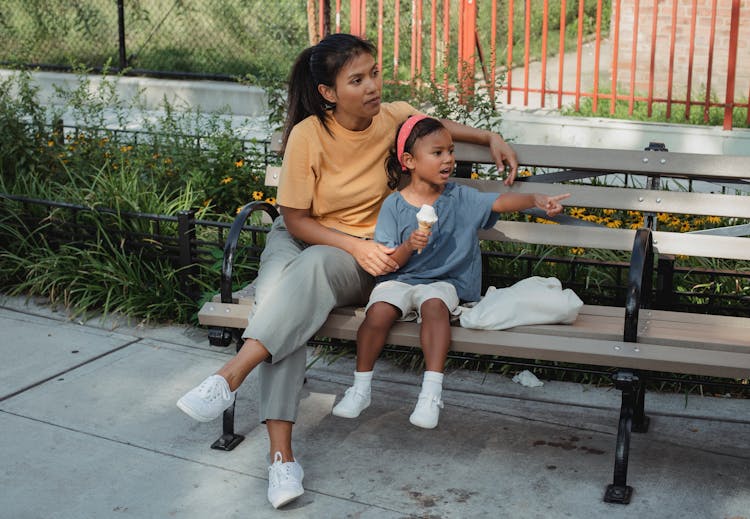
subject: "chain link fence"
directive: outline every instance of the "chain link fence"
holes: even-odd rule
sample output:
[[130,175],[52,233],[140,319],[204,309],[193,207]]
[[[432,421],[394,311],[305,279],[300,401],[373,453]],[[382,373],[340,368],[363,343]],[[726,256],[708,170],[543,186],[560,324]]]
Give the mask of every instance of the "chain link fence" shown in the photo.
[[286,77],[297,52],[309,44],[307,4],[301,0],[279,1],[255,0],[81,0],[74,2],[63,0],[2,0],[0,8],[0,66],[39,66],[43,68],[68,69],[82,67],[96,70],[107,68],[117,70],[127,67],[136,72],[173,77],[188,76],[223,79],[249,75],[256,77]]

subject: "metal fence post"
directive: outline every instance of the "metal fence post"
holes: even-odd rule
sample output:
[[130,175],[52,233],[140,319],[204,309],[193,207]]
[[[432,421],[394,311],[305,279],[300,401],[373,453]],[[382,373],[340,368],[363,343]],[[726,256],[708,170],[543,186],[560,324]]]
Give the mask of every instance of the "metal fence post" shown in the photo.
[[196,211],[193,209],[178,212],[178,226],[179,274],[180,284],[182,289],[186,296],[193,300],[197,300],[199,296],[200,290],[193,279],[197,273],[196,232],[195,216]]
[[118,47],[119,51],[119,70],[122,71],[128,66],[125,42],[125,23],[124,4],[124,0],[117,0],[118,16],[118,25],[119,43]]

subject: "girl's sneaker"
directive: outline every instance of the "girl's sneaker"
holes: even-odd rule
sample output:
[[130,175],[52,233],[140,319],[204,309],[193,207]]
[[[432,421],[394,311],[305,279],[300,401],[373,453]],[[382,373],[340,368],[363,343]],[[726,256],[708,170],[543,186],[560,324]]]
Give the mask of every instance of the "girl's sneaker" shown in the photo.
[[191,390],[178,400],[177,405],[180,409],[194,419],[201,422],[208,422],[220,416],[235,400],[236,391],[234,392],[230,391],[227,381],[221,376],[215,374],[207,378],[198,386]]
[[409,419],[412,424],[419,427],[429,429],[435,428],[438,423],[440,408],[444,407],[443,403],[439,396],[427,393],[420,393],[414,410]]
[[282,463],[282,456],[280,452],[276,452],[274,456],[274,461],[269,467],[269,483],[267,495],[268,499],[274,508],[278,508],[292,501],[302,495],[304,491],[302,484],[304,473],[300,464],[296,461]]
[[350,387],[346,391],[344,396],[340,402],[333,408],[332,413],[335,416],[347,418],[355,418],[359,416],[361,412],[369,406],[371,402],[371,398],[369,393],[363,393],[359,391],[354,387]]

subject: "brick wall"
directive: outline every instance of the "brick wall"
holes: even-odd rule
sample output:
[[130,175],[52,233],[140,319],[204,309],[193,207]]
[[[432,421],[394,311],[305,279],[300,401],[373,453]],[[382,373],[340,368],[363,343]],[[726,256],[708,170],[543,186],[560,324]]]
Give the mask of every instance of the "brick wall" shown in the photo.
[[[635,4],[639,3],[638,24],[635,64],[635,95],[647,95],[651,63],[652,34],[655,34],[654,77],[654,96],[666,96],[668,82],[671,38],[673,24],[675,28],[675,39],[673,73],[673,97],[685,99],[690,59],[690,41],[693,12],[693,0],[621,0],[620,27],[617,70],[620,93],[628,93],[631,77],[631,65],[633,61],[633,36],[635,24]],[[709,52],[711,45],[711,24],[713,6],[716,2],[716,16],[711,79],[711,95],[723,100],[726,94],[726,89],[732,0],[696,0],[695,36],[693,49],[692,88],[691,99],[696,100],[705,94],[708,77]],[[735,99],[747,99],[750,87],[750,0],[740,0],[740,19],[735,82]],[[675,1],[677,5],[675,23],[673,23],[673,7]],[[655,9],[657,14],[655,33],[653,29]],[[614,7],[611,28],[615,28]]]

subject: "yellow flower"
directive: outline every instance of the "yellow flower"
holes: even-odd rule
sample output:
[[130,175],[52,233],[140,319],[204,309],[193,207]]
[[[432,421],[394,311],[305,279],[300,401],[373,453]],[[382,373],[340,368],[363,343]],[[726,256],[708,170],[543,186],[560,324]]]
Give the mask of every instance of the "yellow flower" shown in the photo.
[[227,184],[232,182],[233,180],[234,179],[230,176],[227,176],[221,180],[221,184]]
[[472,172],[471,175],[471,179],[478,179],[479,177],[478,173],[474,172]]
[[240,168],[244,165],[244,161],[241,159],[235,162],[235,166],[238,168]]
[[531,172],[527,169],[525,169],[518,172],[518,177],[526,177],[531,176]]
[[619,220],[616,220],[606,223],[606,225],[609,228],[619,228],[622,226],[622,222]]
[[49,140],[47,144],[49,148],[50,147],[51,147],[55,145],[55,142],[53,140]]
[[133,148],[133,146],[131,145],[124,145],[120,147],[120,151],[124,153],[131,151]]
[[708,222],[712,224],[717,224],[721,222],[721,218],[717,216],[708,216],[707,219]]
[[242,210],[243,206],[239,206],[238,208],[237,206],[236,213],[236,214],[240,214],[238,213]]
[[268,197],[270,198],[266,198],[265,201],[266,202],[272,205],[274,205],[276,204],[276,200],[275,197]]
[[254,191],[252,194],[252,198],[257,201],[263,199],[263,192],[259,191]]
[[608,216],[614,215],[615,211],[614,209],[603,209],[603,213]]
[[575,207],[573,207],[569,209],[569,215],[575,218],[580,218],[584,217],[586,210],[583,208]]
[[585,250],[585,249],[580,247],[570,248],[570,253],[574,255],[580,255],[584,254]]

